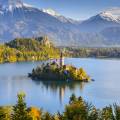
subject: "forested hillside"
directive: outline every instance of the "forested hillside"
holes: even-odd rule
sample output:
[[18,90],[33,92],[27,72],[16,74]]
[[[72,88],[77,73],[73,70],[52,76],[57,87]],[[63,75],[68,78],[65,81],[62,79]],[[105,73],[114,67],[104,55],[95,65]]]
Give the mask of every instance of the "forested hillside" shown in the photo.
[[34,39],[26,38],[22,38],[16,39],[14,40],[4,44],[5,45],[0,45],[0,63],[7,62],[25,61],[40,60],[46,60],[50,58],[55,58],[59,57],[59,50],[53,46],[53,44],[49,41],[48,37],[41,37],[39,38],[32,38]]
[[65,54],[70,57],[88,57],[103,58],[120,58],[120,48],[119,47],[115,47],[111,48],[107,47],[106,48],[104,47],[102,48],[64,48],[65,50]]

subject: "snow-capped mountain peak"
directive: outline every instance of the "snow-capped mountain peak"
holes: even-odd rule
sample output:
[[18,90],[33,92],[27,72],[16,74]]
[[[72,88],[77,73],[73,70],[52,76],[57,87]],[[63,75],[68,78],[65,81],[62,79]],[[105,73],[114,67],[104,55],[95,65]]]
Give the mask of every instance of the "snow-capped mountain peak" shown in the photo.
[[8,10],[11,11],[15,8],[21,8],[23,6],[23,2],[20,0],[0,0],[0,9],[4,10]]
[[34,8],[35,7],[31,5],[26,3],[23,3],[23,6],[30,8]]
[[62,16],[54,10],[50,8],[46,9],[42,9],[43,12],[53,16]]
[[77,24],[79,22],[70,18],[65,17],[54,10],[50,8],[47,9],[42,9],[41,11],[50,15],[56,18],[62,22],[64,23],[68,23],[66,22]]
[[110,21],[120,22],[120,8],[113,8],[109,9],[101,13],[100,14],[100,15],[102,18],[107,20]]

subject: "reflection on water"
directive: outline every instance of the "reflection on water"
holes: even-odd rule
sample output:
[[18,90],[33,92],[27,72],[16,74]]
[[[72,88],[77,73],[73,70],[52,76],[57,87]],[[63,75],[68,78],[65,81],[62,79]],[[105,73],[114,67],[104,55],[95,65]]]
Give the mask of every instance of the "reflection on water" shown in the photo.
[[86,82],[72,81],[74,82],[60,81],[45,81],[41,80],[41,81],[36,80],[32,80],[38,85],[42,84],[48,91],[48,88],[51,92],[56,93],[57,93],[58,90],[59,92],[58,91],[59,95],[59,100],[62,105],[62,101],[63,101],[66,89],[70,89],[68,90],[73,91],[76,89],[76,86],[79,86],[79,88],[82,92],[86,83],[87,84]]
[[17,76],[10,76],[12,77],[6,76],[0,76],[0,80],[25,80],[29,78],[25,75],[21,76],[23,75],[19,76],[15,75]]
[[17,100],[16,96],[19,91],[24,91],[26,94],[26,101],[28,106],[36,106],[53,113],[59,110],[59,111],[63,111],[64,110],[64,106],[69,103],[69,98],[73,92],[77,96],[81,96],[86,100],[93,103],[93,104],[99,108],[103,107],[110,104],[117,102],[119,105],[120,101],[120,70],[120,60],[114,60],[88,59],[72,58],[69,58],[65,59],[65,64],[71,64],[79,68],[79,67],[83,67],[91,77],[92,78],[96,80],[93,82],[86,83],[74,82],[66,82],[56,81],[58,82],[52,81],[54,82],[48,81],[34,81],[27,77],[27,74],[31,72],[31,70],[41,64],[43,63],[41,62],[28,62],[14,63],[0,64],[0,106],[3,105],[13,105],[15,104]]

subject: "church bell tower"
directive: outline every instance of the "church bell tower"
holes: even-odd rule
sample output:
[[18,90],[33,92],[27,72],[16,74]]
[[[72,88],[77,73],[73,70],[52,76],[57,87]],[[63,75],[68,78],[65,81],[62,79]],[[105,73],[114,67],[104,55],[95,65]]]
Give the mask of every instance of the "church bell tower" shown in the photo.
[[64,60],[63,53],[61,51],[60,58],[60,66],[61,68],[64,64]]

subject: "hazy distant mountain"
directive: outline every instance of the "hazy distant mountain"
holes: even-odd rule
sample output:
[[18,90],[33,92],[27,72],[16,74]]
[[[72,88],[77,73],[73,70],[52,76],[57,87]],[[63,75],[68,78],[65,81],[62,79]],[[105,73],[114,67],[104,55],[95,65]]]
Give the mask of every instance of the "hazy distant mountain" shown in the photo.
[[23,3],[19,0],[0,0],[0,40],[1,42],[5,42],[13,39],[17,37],[37,37],[45,35],[48,35],[54,43],[55,44],[59,46],[98,46],[111,45],[120,44],[120,39],[119,35],[120,31],[120,8],[116,8],[108,10],[97,15],[87,20],[81,22],[70,19],[63,16],[51,9],[43,9],[41,10],[39,9]]
[[107,10],[103,12],[102,12],[99,14],[90,18],[90,19],[84,21],[80,24],[79,25],[80,30],[81,32],[85,32],[92,33],[90,34],[96,33],[103,37],[104,39],[104,43],[107,45],[120,45],[120,33],[119,35],[120,31],[120,8],[113,8],[108,10]]
[[61,21],[61,22],[68,23],[66,22],[70,23],[68,22],[75,24],[79,24],[80,22],[81,21],[77,21],[70,18],[67,18],[60,14],[54,10],[50,8],[46,9],[41,9],[43,12],[53,16],[54,17],[55,17]]
[[118,26],[114,27],[110,27],[106,28],[105,29],[101,31],[101,33],[104,37],[105,39],[106,37],[106,41],[108,42],[108,44],[116,45],[120,45],[120,26],[116,27]]
[[[38,9],[22,3],[23,2],[18,2],[15,0],[15,2],[14,4],[9,2],[11,0],[6,1],[0,0],[0,37],[1,42],[4,41],[4,42],[12,39],[18,37],[36,37],[42,35],[48,35],[56,40],[55,42],[60,45],[61,39],[65,39],[65,38],[62,33],[66,33],[65,35],[66,37],[68,33],[69,35],[71,31],[74,32],[74,28],[76,27],[70,23],[66,23],[62,22],[54,17]],[[69,32],[65,32],[69,30]]]
[[97,15],[92,17],[87,20],[83,21],[80,25],[80,30],[86,32],[99,32],[104,29],[108,27],[114,26],[114,27],[118,26],[116,27],[120,26],[120,8],[114,8],[107,10]]

